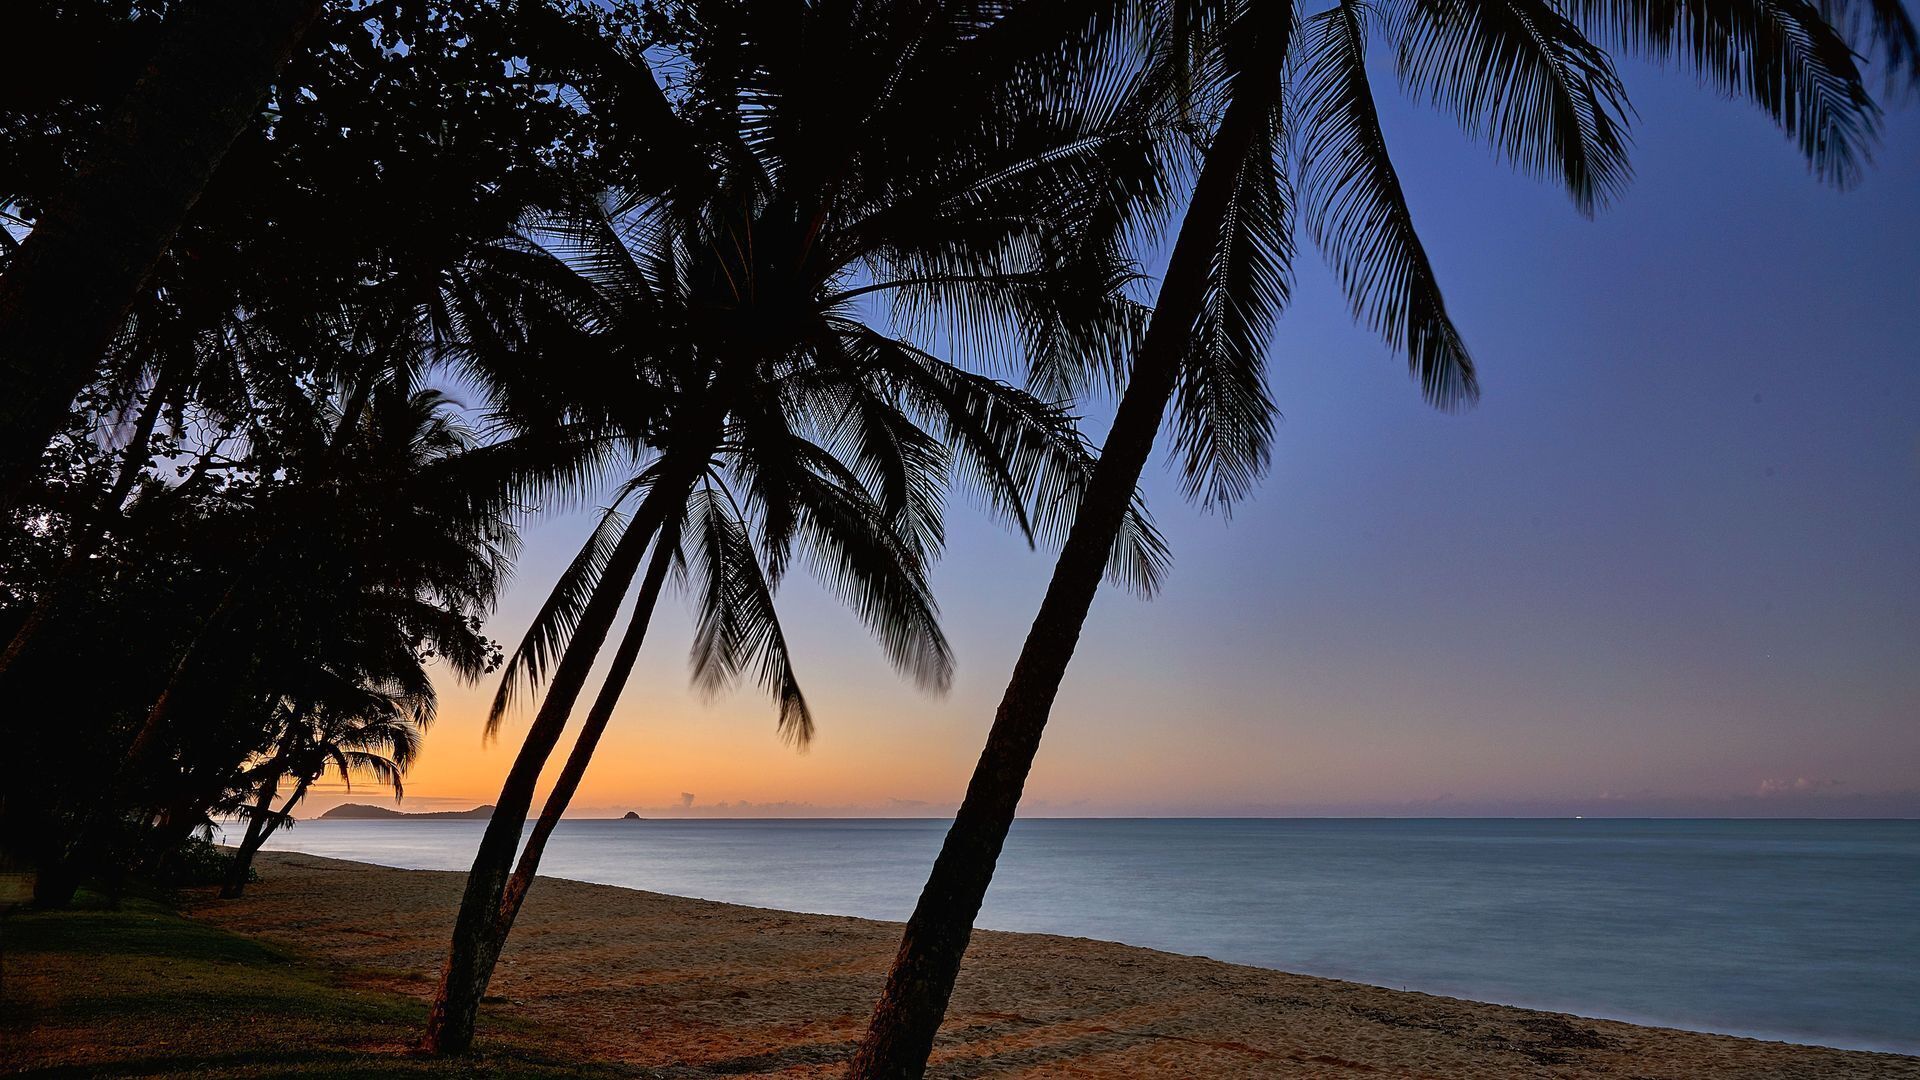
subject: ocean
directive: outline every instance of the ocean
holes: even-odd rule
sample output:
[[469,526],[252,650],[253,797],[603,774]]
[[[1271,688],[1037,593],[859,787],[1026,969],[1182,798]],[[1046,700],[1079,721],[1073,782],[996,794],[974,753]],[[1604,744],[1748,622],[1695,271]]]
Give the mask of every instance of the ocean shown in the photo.
[[[977,924],[985,928],[1090,937],[1247,964],[1451,996],[1651,1024],[1843,1047],[1920,1054],[1920,821],[1635,820],[1025,819],[1016,822]],[[547,875],[770,908],[902,920],[909,914],[947,825],[944,820],[567,820],[554,834],[541,869]],[[484,823],[474,821],[307,821],[277,836],[270,847],[407,868],[466,870]]]

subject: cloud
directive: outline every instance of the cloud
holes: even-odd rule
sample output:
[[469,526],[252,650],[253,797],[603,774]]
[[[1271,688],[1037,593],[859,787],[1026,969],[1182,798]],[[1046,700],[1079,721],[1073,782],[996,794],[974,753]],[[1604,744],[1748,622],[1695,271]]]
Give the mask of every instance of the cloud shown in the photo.
[[692,807],[696,798],[695,794],[690,792],[681,792],[679,796],[680,804],[683,809],[687,809]]
[[1618,792],[1611,789],[1605,790],[1598,795],[1597,799],[1604,802],[1613,802],[1631,800],[1642,800],[1656,797],[1652,789],[1644,787],[1632,792]]
[[1767,778],[1760,782],[1756,794],[1762,797],[1812,792],[1831,789],[1842,785],[1841,781],[1833,779],[1823,779],[1817,780],[1804,777],[1797,777],[1790,780]]

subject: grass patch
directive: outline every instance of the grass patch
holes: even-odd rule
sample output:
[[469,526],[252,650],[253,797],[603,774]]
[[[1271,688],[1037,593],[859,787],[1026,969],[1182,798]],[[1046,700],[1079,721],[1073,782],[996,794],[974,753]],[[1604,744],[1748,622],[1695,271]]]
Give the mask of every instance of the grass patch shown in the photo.
[[195,922],[152,900],[132,899],[111,910],[83,895],[75,910],[56,912],[11,911],[0,917],[0,1030],[7,1070],[33,1076],[182,1077],[486,1077],[633,1076],[634,1072],[548,1058],[507,1042],[462,1059],[423,1059],[408,1052],[424,1015],[419,1001],[396,994],[344,985],[336,973],[261,942]]

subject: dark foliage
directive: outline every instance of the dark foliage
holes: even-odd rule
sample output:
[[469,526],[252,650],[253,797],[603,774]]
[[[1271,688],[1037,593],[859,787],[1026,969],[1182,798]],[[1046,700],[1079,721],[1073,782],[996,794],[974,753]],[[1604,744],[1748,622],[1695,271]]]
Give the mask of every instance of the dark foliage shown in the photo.
[[[480,455],[451,404],[419,392],[424,373],[454,357],[454,317],[448,307],[473,254],[633,152],[606,120],[606,80],[565,41],[631,26],[637,15],[600,6],[462,0],[368,3],[332,2],[195,206],[23,495],[10,509],[0,556],[0,727],[21,765],[0,809],[6,843],[44,862],[76,857],[81,871],[118,865],[122,822],[158,822],[176,840],[245,802],[290,715],[351,713],[394,693],[420,701],[429,660],[472,678],[499,660],[478,630],[511,556],[517,460],[508,447]],[[35,42],[0,82],[0,265],[84,158],[108,111],[129,92],[175,3],[34,0],[9,11],[10,28],[31,28]]]

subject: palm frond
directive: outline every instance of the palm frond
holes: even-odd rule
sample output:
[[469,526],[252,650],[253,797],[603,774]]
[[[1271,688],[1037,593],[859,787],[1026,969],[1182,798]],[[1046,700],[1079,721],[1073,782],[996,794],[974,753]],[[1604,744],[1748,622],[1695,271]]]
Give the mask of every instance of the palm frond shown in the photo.
[[485,734],[491,738],[520,693],[536,691],[568,642],[581,614],[600,585],[602,573],[629,524],[625,516],[611,508],[604,512],[578,553],[558,579],[519,644],[508,657],[486,719]]
[[1579,211],[1589,216],[1616,196],[1629,179],[1626,94],[1609,57],[1547,0],[1407,0],[1396,7],[1398,72],[1405,87],[1456,116],[1471,134],[1485,138],[1527,174],[1552,178],[1565,186]]
[[[1853,49],[1816,6],[1803,0],[1573,0],[1573,15],[1595,36],[1655,60],[1691,68],[1705,84],[1729,96],[1745,97],[1761,109],[1795,142],[1816,176],[1843,188],[1855,183],[1868,160],[1878,131],[1879,110],[1864,87]],[[1884,46],[1910,64],[1911,24],[1876,9],[1875,33],[1891,33]]]
[[926,565],[888,526],[883,512],[862,489],[836,482],[805,469],[792,469],[782,478],[785,494],[795,507],[796,539],[822,585],[848,605],[876,637],[892,664],[927,689],[942,693],[951,685],[953,652],[939,624],[937,606],[926,578]]
[[1268,465],[1275,409],[1265,383],[1265,355],[1273,328],[1289,296],[1289,268],[1293,257],[1291,193],[1277,162],[1281,151],[1283,92],[1253,120],[1256,128],[1237,167],[1208,270],[1208,293],[1178,386],[1173,453],[1181,460],[1186,495],[1226,509],[1249,493]]
[[814,721],[795,675],[785,635],[773,603],[771,587],[763,571],[744,520],[718,484],[697,490],[688,503],[688,524],[682,535],[690,574],[697,582],[695,635],[690,656],[695,685],[710,694],[722,690],[746,670],[753,669],[757,683],[774,697],[777,708],[776,728],[784,739],[803,749],[814,735]]
[[1469,404],[1479,396],[1472,361],[1447,313],[1433,270],[1418,236],[1382,134],[1365,67],[1365,13],[1358,0],[1347,0],[1309,20],[1296,105],[1303,120],[1300,151],[1301,185],[1308,228],[1339,277],[1355,317],[1379,331],[1391,346],[1403,351],[1428,400],[1443,409]]
[[1902,0],[1866,0],[1864,13],[1854,0],[1820,0],[1820,10],[1823,17],[1855,43],[1856,52],[1879,51],[1875,62],[1885,66],[1885,79],[1889,93],[1905,96],[1920,88],[1920,33]]
[[[907,342],[855,324],[841,323],[848,356],[880,376],[919,421],[930,426],[953,451],[960,484],[979,497],[991,512],[1014,525],[1032,542],[1056,547],[1065,541],[1095,459],[1072,414],[1017,387],[959,368]],[[1108,571],[1113,582],[1147,597],[1156,591],[1170,557],[1137,494],[1125,526],[1116,539]]]

